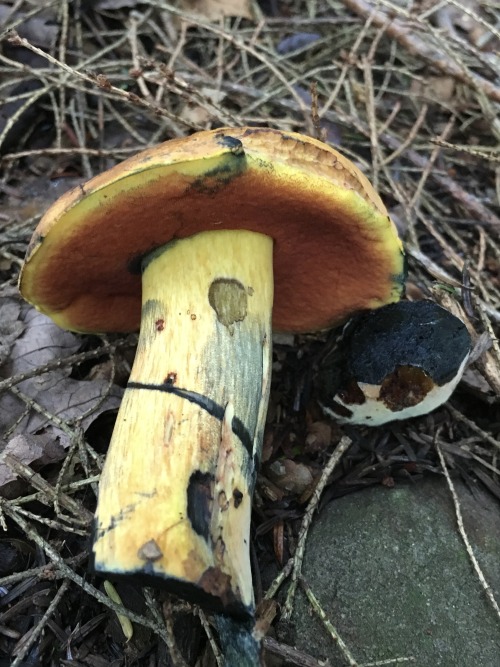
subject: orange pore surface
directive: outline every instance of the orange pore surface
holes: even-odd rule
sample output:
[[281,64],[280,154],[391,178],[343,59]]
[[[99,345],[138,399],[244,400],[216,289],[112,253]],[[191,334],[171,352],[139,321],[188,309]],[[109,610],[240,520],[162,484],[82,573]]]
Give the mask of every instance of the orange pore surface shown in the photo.
[[377,195],[357,168],[330,147],[301,135],[265,129],[241,128],[204,132],[145,151],[62,197],[46,214],[34,234],[20,280],[20,288],[24,297],[67,329],[91,332],[133,331],[139,329],[141,306],[140,260],[146,253],[176,238],[187,237],[205,230],[246,229],[273,237],[275,294],[272,324],[276,330],[302,332],[322,329],[342,321],[355,312],[399,299],[402,290],[403,252],[394,227]]

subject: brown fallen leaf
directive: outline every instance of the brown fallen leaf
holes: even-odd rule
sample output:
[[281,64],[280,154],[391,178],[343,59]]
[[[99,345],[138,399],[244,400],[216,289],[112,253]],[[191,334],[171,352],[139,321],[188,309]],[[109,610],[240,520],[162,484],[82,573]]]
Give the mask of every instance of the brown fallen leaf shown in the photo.
[[4,299],[0,304],[0,366],[5,362],[9,355],[12,346],[14,342],[22,333],[24,329],[23,323],[19,319],[21,309],[21,305],[18,300],[12,299]]
[[273,599],[267,599],[263,598],[259,603],[256,610],[255,634],[261,637],[265,637],[269,631],[278,613],[278,602]]
[[36,436],[30,435],[17,435],[9,440],[0,455],[0,495],[2,489],[8,484],[16,479],[16,475],[4,460],[7,455],[15,455],[16,459],[28,466],[35,463],[39,466],[55,462],[65,457],[65,448],[51,435],[45,434]]
[[225,17],[237,17],[249,19],[253,18],[250,0],[180,0],[180,8],[186,11],[200,15],[210,21],[216,21]]
[[290,459],[282,459],[274,462],[266,468],[266,473],[268,477],[275,485],[289,493],[294,494],[301,494],[313,483],[313,476],[309,467],[301,463],[296,463]]
[[428,100],[436,101],[442,104],[449,103],[453,98],[456,92],[456,82],[454,78],[449,76],[429,76],[424,79],[412,81],[410,88],[412,95],[421,96]]
[[283,520],[279,520],[273,527],[273,539],[274,553],[278,563],[282,566],[284,562],[284,524]]
[[[5,452],[9,452],[28,465],[35,461],[45,463],[60,459],[65,448],[69,446],[71,438],[68,430],[57,423],[57,418],[63,422],[77,418],[88,412],[80,424],[85,430],[102,412],[118,408],[122,390],[101,379],[92,381],[78,380],[70,377],[72,368],[63,364],[61,368],[41,373],[16,384],[13,391],[7,390],[0,394],[0,493],[3,484],[12,479],[12,473],[2,460]],[[18,296],[0,296],[0,313],[7,314],[14,319],[1,321],[0,327],[8,330],[4,338],[0,338],[0,347],[9,348],[10,353],[0,366],[0,377],[9,378],[42,367],[49,362],[61,360],[77,351],[81,345],[81,338],[58,327],[47,317],[21,301]],[[42,413],[18,395],[17,391],[41,407]],[[18,337],[12,341],[15,331]]]
[[324,421],[315,421],[309,425],[307,435],[305,441],[305,451],[312,453],[323,451],[327,449],[330,445],[332,437],[332,426]]

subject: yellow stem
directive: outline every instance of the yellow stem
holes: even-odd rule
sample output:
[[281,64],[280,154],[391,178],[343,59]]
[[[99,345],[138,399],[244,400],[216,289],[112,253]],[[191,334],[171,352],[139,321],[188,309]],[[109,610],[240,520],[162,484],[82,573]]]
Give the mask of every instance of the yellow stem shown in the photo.
[[158,586],[162,581],[170,590],[218,610],[238,614],[253,613],[253,598],[249,557],[249,536],[252,496],[262,441],[270,384],[271,322],[273,292],[272,239],[249,231],[210,231],[172,243],[154,252],[144,261],[142,318],[138,349],[127,390],[122,401],[100,485],[93,553],[95,570],[110,575],[142,575]]

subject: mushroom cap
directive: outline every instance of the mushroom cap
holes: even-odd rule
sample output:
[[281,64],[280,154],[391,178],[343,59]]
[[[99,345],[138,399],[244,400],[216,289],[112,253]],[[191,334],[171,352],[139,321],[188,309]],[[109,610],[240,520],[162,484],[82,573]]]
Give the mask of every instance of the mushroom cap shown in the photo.
[[329,361],[319,372],[315,380],[321,404],[326,412],[341,422],[374,425],[421,415],[433,410],[446,401],[461,378],[471,351],[471,339],[465,324],[451,313],[432,301],[423,300],[414,302],[402,301],[359,316],[346,326],[339,347]]
[[303,332],[323,329],[343,321],[356,312],[399,300],[404,284],[404,255],[397,231],[380,199],[364,175],[351,162],[326,144],[300,134],[264,128],[229,128],[200,132],[188,137],[172,140],[140,153],[63,195],[45,214],[34,233],[18,283],[23,297],[66,329],[85,332],[125,332],[139,329],[141,309],[141,261],[149,252],[175,239],[191,236],[202,231],[246,229],[271,236],[274,241],[274,290],[273,327],[282,331]]

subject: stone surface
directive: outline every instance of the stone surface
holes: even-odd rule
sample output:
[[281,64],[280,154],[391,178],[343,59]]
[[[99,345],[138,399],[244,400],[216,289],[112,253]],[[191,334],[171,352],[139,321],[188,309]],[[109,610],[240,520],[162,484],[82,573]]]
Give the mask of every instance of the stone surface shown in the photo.
[[[382,486],[351,494],[329,504],[316,519],[309,537],[303,571],[305,577],[330,619],[360,664],[413,655],[415,667],[500,667],[500,622],[482,589],[458,532],[453,504],[445,480],[436,477],[389,489]],[[498,602],[500,598],[500,517],[498,502],[475,487],[473,492],[456,480],[466,528],[476,556]],[[320,659],[329,659],[332,667],[343,667],[346,663],[301,592],[297,599],[291,640],[299,648]]]

